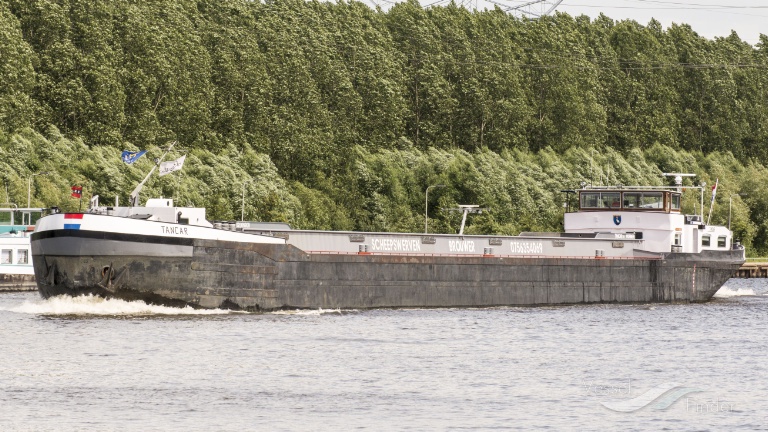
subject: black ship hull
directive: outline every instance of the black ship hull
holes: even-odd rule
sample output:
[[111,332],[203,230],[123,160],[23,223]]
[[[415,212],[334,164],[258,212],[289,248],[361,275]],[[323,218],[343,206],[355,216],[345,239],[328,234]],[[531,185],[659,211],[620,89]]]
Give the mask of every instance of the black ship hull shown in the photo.
[[168,305],[251,310],[270,310],[292,308],[370,308],[532,306],[601,303],[667,303],[708,301],[744,261],[744,250],[706,251],[697,254],[671,253],[632,259],[592,258],[461,256],[376,253],[309,253],[289,244],[268,244],[67,230],[52,230],[32,235],[32,254],[38,289],[43,297],[89,294]]

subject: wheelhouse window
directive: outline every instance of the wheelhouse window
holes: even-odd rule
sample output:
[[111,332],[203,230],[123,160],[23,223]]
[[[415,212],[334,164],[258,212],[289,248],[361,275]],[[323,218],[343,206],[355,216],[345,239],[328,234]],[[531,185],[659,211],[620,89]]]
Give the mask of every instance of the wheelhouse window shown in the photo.
[[725,248],[727,243],[727,239],[726,236],[719,236],[718,239],[718,247],[723,248]]
[[624,208],[639,208],[641,201],[642,193],[638,192],[624,192]]
[[617,209],[621,207],[621,194],[618,192],[585,192],[581,194],[581,199],[580,208],[612,208]]
[[0,253],[0,264],[11,264],[12,262],[12,250],[10,249],[3,249]]
[[605,209],[620,210],[618,209],[629,210],[672,211],[680,211],[681,207],[681,194],[663,191],[582,191],[580,194],[580,208],[590,210]]
[[21,249],[23,250],[17,250],[17,263],[20,264],[28,264],[29,262],[29,254],[28,256],[29,251],[25,249]]
[[671,194],[671,209],[674,210],[678,210],[678,212],[681,208],[681,198],[680,194]]
[[662,192],[643,192],[641,199],[641,203],[640,207],[647,209],[663,209],[663,196]]
[[620,198],[620,193],[616,192],[603,192],[601,194],[602,208],[612,208],[617,209],[621,207]]
[[710,237],[709,235],[705,235],[703,236],[702,237],[702,246],[709,247],[710,245]]
[[581,194],[581,199],[580,208],[599,208],[598,203],[600,200],[600,192],[586,192]]

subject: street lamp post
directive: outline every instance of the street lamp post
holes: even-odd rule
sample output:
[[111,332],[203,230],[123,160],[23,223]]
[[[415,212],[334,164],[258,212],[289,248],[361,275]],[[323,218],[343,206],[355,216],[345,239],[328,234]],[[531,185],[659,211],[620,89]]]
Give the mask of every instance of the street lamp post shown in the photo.
[[429,186],[426,188],[425,197],[425,234],[429,233],[428,232],[428,198],[429,190],[432,188],[436,188],[445,187],[445,185],[441,184],[436,184],[438,185],[433,185]]
[[242,182],[242,198],[241,204],[242,202],[241,213],[241,221],[244,221],[244,214],[245,194],[246,184],[250,183],[253,180],[251,179]]
[[34,176],[43,175],[48,175],[51,173],[49,172],[41,172],[39,173],[35,173],[31,175],[28,179],[28,203],[27,208],[30,208],[31,204],[31,183]]
[[728,222],[728,226],[729,232],[731,229],[731,217],[732,201],[732,197],[735,196],[746,196],[746,194],[742,193],[738,193],[736,194],[731,194],[729,197],[729,209]]

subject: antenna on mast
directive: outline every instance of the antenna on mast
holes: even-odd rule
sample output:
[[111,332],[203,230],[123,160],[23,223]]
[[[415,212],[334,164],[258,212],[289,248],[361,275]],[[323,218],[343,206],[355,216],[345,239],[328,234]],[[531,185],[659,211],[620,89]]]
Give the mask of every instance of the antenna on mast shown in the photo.
[[697,174],[687,173],[662,173],[663,176],[670,177],[674,177],[675,186],[678,188],[678,191],[681,191],[682,185],[682,178],[685,177],[695,177],[696,175]]

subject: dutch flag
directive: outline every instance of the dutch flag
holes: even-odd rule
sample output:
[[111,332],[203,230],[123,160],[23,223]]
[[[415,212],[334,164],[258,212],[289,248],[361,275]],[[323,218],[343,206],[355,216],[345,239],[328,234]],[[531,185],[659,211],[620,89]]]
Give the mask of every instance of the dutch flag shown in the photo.
[[80,213],[65,213],[64,216],[65,221],[63,229],[76,230],[80,230],[81,224],[79,223],[70,223],[73,222],[78,221],[83,219],[84,214]]

